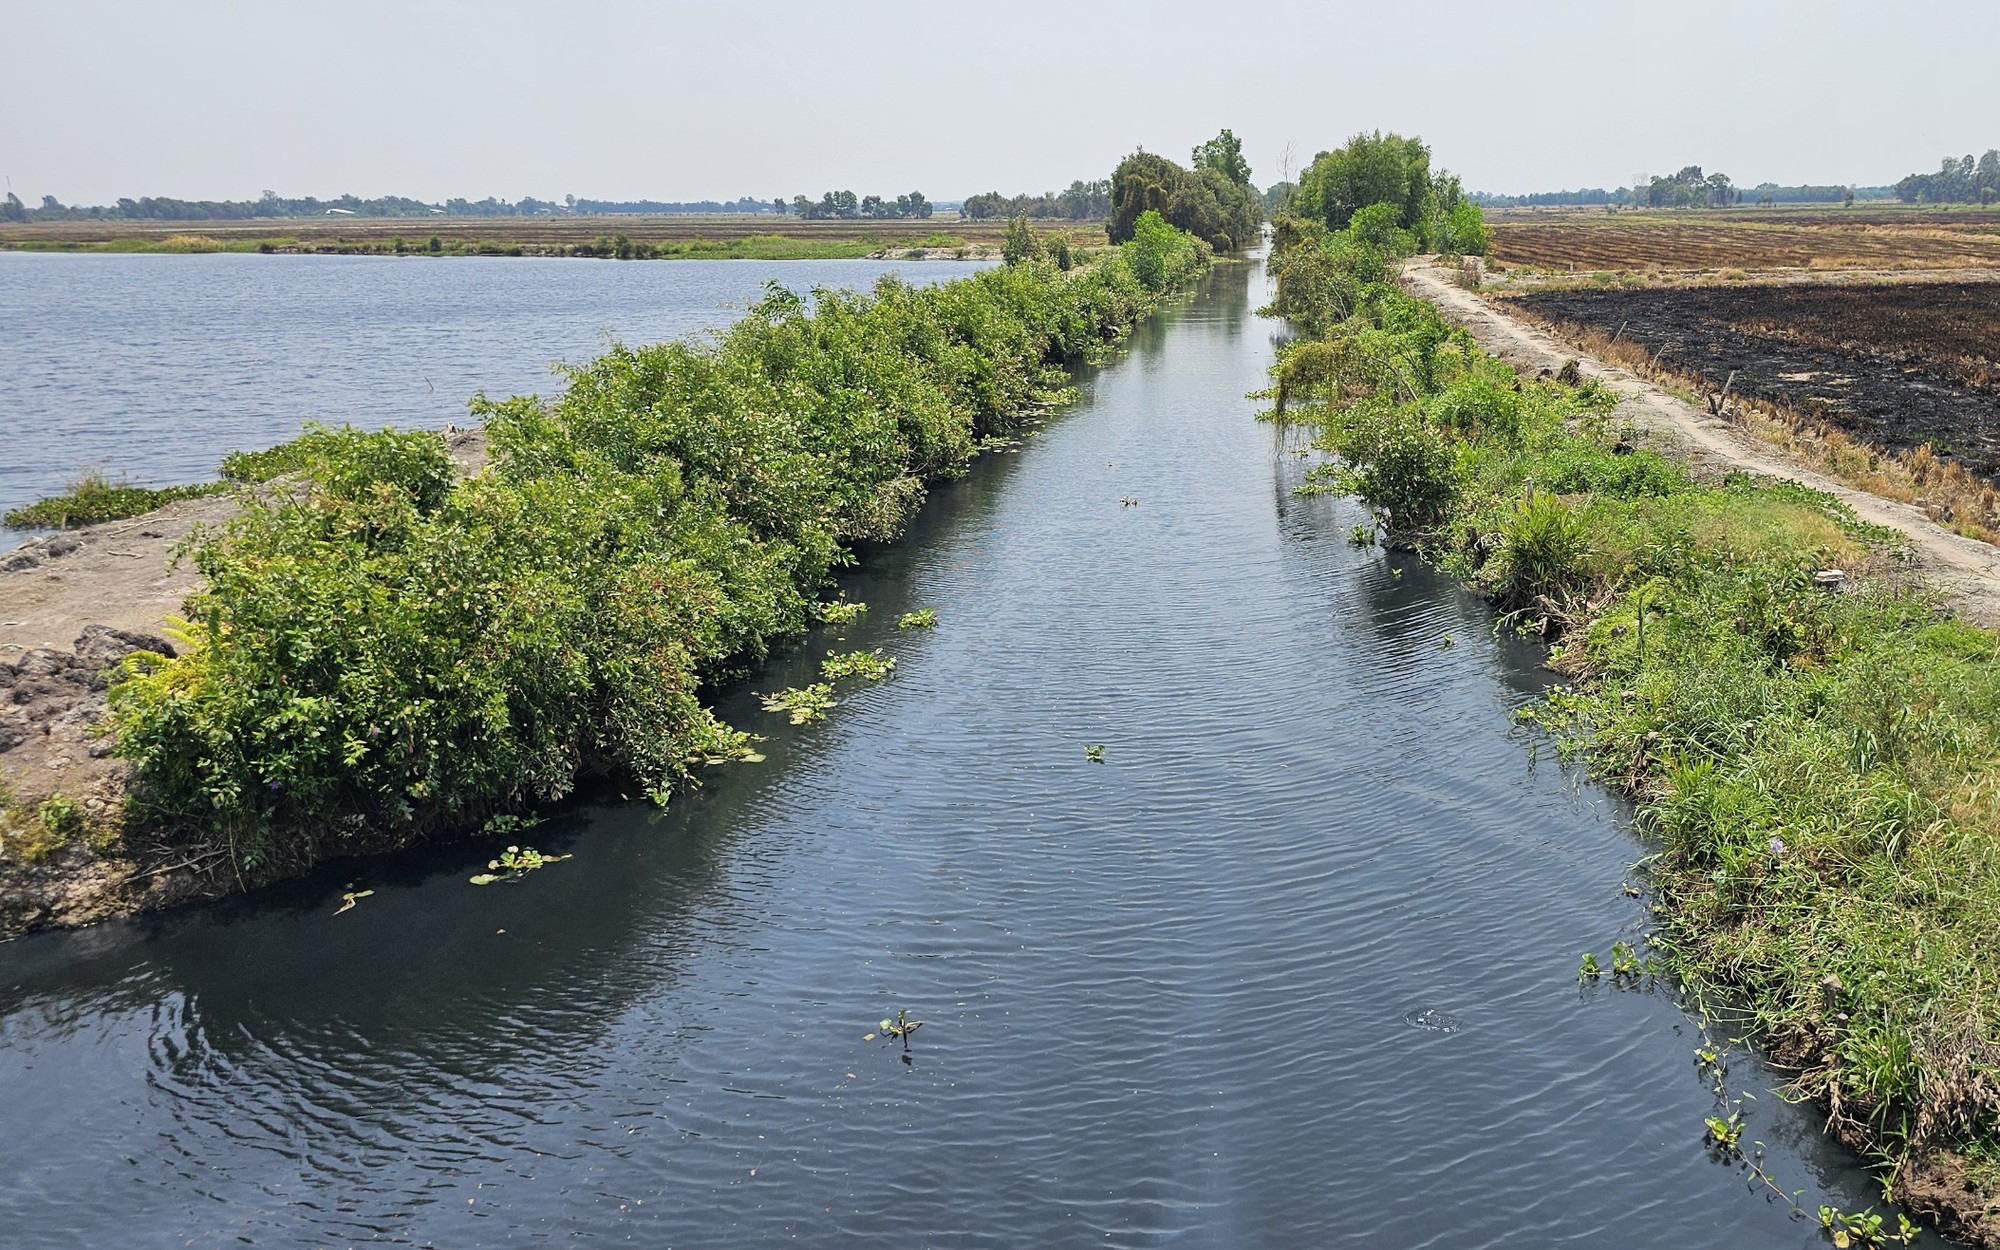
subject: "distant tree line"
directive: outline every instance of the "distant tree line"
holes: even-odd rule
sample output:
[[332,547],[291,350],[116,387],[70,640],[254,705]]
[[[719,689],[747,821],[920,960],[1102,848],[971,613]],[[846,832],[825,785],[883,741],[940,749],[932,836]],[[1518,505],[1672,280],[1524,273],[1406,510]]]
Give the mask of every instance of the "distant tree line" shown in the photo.
[[1846,203],[1894,198],[1896,189],[1882,186],[1824,185],[1801,184],[1789,186],[1768,182],[1747,189],[1734,186],[1725,174],[1706,174],[1700,166],[1689,166],[1674,174],[1649,178],[1645,186],[1567,190],[1509,195],[1476,192],[1469,197],[1485,207],[1548,206],[1613,206],[1671,208],[1723,207],[1753,202],[1759,205],[1812,203]]
[[1191,169],[1143,149],[1124,159],[1113,174],[1111,214],[1106,228],[1113,243],[1122,243],[1132,238],[1139,219],[1148,211],[1158,212],[1167,224],[1198,237],[1220,253],[1244,248],[1257,236],[1265,216],[1262,196],[1250,182],[1251,171],[1241,152],[1241,142],[1226,128],[1217,137],[1193,149]]
[[618,201],[582,199],[566,195],[565,204],[571,212],[588,215],[628,215],[727,214],[784,213],[785,207],[783,200],[765,201],[745,196],[733,201],[722,202],[710,200],[687,202],[665,202],[648,200]]
[[[804,220],[923,219],[933,216],[934,206],[921,192],[912,192],[889,199],[874,194],[859,198],[850,190],[825,192],[819,201],[812,201],[803,195],[795,196],[791,203],[791,213]],[[778,211],[785,211],[781,203]]]
[[731,202],[705,201],[685,202],[589,200],[566,195],[563,201],[542,200],[531,196],[512,202],[489,197],[477,202],[455,197],[435,204],[396,195],[367,199],[347,194],[331,199],[281,197],[268,190],[257,200],[186,201],[167,197],[122,198],[107,206],[65,206],[52,196],[44,196],[40,207],[31,209],[10,192],[0,207],[0,220],[16,222],[80,220],[136,220],[189,221],[313,217],[331,214],[370,217],[512,217],[569,214],[589,215],[727,213],[783,213],[784,204],[745,197]]
[[1023,194],[1005,198],[996,191],[970,196],[962,204],[961,211],[967,218],[984,219],[1024,216],[1030,218],[1080,221],[1105,219],[1111,215],[1111,180],[1086,181],[1075,180],[1066,191],[1044,193],[1038,196]]
[[1976,203],[1990,205],[2000,199],[2000,149],[1990,149],[1977,160],[1969,154],[1957,159],[1945,157],[1937,173],[1908,175],[1896,184],[1895,191],[1900,200],[1911,203]]
[[1644,192],[1644,202],[1648,207],[1661,208],[1728,207],[1740,201],[1740,195],[1727,175],[1719,172],[1705,175],[1701,166],[1689,165],[1672,175],[1652,177]]

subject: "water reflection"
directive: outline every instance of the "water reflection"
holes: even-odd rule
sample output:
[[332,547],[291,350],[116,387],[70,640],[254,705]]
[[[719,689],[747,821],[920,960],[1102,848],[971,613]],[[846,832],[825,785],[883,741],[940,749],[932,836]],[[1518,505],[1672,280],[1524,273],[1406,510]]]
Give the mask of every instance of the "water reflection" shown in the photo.
[[[392,864],[357,864],[234,906],[0,946],[0,1108],[39,1132],[0,1134],[0,1220],[15,1245],[325,1244],[392,1238],[447,1244],[614,1237],[649,1244],[1248,1245],[1815,1245],[1815,1234],[1720,1176],[1699,1145],[1709,1098],[1690,1070],[1692,1041],[1674,1004],[1654,994],[1578,991],[1576,953],[1634,932],[1644,918],[1618,886],[1635,849],[1611,806],[1528,761],[1505,716],[1544,681],[1532,652],[1492,638],[1481,605],[1412,561],[1344,541],[1360,514],[1349,500],[1292,495],[1301,465],[1252,413],[1271,341],[1254,268],[1221,267],[1193,302],[1135,333],[1126,358],[1082,379],[1091,400],[938,495],[907,543],[872,553],[844,588],[872,610],[842,638],[815,637],[721,699],[724,716],[768,734],[766,764],[723,769],[663,814],[604,794],[525,836],[577,857],[504,888],[466,885],[488,851],[448,846]],[[829,647],[880,646],[900,660],[890,681],[853,692],[828,725],[792,728],[758,710],[754,691],[798,683]],[[1852,1206],[1864,1198],[1805,1117],[1765,1097],[1754,1130],[1787,1180]],[[862,1035],[905,1006],[927,1022],[910,1050]],[[936,631],[897,633],[896,615],[935,608]],[[336,917],[348,881],[377,893]]]

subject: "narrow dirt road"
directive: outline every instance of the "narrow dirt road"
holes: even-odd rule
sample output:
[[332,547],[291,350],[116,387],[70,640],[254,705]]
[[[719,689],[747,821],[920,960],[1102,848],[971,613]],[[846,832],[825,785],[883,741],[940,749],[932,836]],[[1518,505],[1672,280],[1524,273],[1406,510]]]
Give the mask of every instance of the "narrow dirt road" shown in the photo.
[[1511,316],[1503,307],[1455,284],[1453,273],[1419,260],[1405,268],[1402,282],[1411,293],[1436,305],[1450,321],[1465,328],[1483,348],[1521,370],[1554,370],[1575,359],[1583,376],[1598,380],[1621,396],[1618,415],[1693,460],[1799,482],[1839,498],[1862,520],[1905,533],[1921,570],[1938,584],[1962,616],[1985,625],[2000,625],[2000,549],[1944,530],[1914,506],[1860,491],[1792,460],[1727,421],[1721,420],[1625,370],[1580,352],[1537,327]]

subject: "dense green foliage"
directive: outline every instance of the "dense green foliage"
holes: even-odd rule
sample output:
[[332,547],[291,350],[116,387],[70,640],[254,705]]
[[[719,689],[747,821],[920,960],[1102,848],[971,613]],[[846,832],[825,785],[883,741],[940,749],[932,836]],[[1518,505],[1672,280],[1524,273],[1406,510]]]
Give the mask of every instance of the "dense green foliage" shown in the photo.
[[144,514],[171,502],[213,494],[225,488],[214,483],[157,488],[138,487],[121,480],[110,480],[100,473],[91,473],[72,483],[63,494],[43,498],[8,511],[3,519],[8,527],[19,529],[47,528],[60,529],[88,525]]
[[1942,203],[1969,202],[1989,205],[2000,199],[2000,149],[1990,149],[1976,160],[1970,153],[1958,159],[1942,158],[1938,172],[1927,174],[1912,174],[1899,181],[1895,187],[1898,198],[1906,202]]
[[[813,201],[802,195],[793,197],[790,211],[800,218],[810,220],[844,220],[927,219],[933,215],[933,204],[920,192],[911,192],[886,199],[875,194],[857,198],[851,190],[825,192],[819,201]],[[778,211],[785,211],[781,203]]]
[[1063,192],[1048,192],[1038,196],[1024,194],[1007,197],[994,191],[966,197],[961,209],[963,215],[974,220],[1021,216],[1040,219],[1092,220],[1109,217],[1111,210],[1110,182],[1106,180],[1087,182],[1076,180]]
[[1195,169],[1185,168],[1162,156],[1140,151],[1122,160],[1112,178],[1112,213],[1106,229],[1113,242],[1122,243],[1132,238],[1139,218],[1147,212],[1155,212],[1168,224],[1200,239],[1219,252],[1239,250],[1256,240],[1263,218],[1263,200],[1249,181],[1250,169],[1241,156],[1240,142],[1226,129],[1214,139],[1194,149]]
[[1386,236],[1390,229],[1406,231],[1409,242],[1400,251],[1430,251],[1484,255],[1489,241],[1477,205],[1465,196],[1458,178],[1442,171],[1432,173],[1430,151],[1420,140],[1378,132],[1356,135],[1339,150],[1320,153],[1301,175],[1288,203],[1290,212],[1336,232],[1349,229],[1359,215],[1368,241],[1395,251],[1397,241]]
[[[1517,622],[1563,638],[1555,663],[1576,680],[1533,714],[1639,799],[1642,827],[1658,841],[1650,866],[1663,950],[1685,986],[1748,1012],[1798,1075],[1797,1084],[1895,1160],[1945,1146],[2000,1159],[2000,988],[1989,974],[2000,922],[2000,637],[1953,619],[1899,574],[1890,534],[1861,525],[1837,500],[1793,484],[1737,476],[1703,483],[1611,424],[1612,396],[1593,384],[1522,380],[1393,284],[1374,280],[1375,248],[1351,235],[1323,237],[1292,222],[1279,236],[1280,310],[1299,316],[1314,333],[1281,352],[1277,390],[1287,418],[1319,422],[1321,445],[1340,459],[1314,473],[1375,507],[1385,527],[1489,595]],[[1822,587],[1814,573],[1832,566],[1854,574],[1845,590]]]
[[1065,363],[1097,356],[1203,260],[1201,245],[1177,235],[1171,249],[1148,236],[1068,274],[1034,259],[924,290],[885,277],[870,294],[816,291],[813,305],[777,287],[718,340],[614,349],[568,373],[562,398],[479,401],[493,456],[489,470],[458,480],[438,435],[318,429],[276,452],[231,458],[230,475],[249,480],[294,473],[289,490],[244,493],[242,515],[194,553],[207,587],[190,600],[182,655],[136,661],[111,693],[120,751],[136,763],[135,811],[181,837],[224,841],[242,871],[285,871],[337,850],[384,845],[564,795],[585,771],[621,774],[661,799],[701,761],[729,757],[742,742],[703,707],[700,690],[812,623],[817,592],[859,541],[893,538],[921,503],[929,482],[963,473],[981,441],[1066,391]]

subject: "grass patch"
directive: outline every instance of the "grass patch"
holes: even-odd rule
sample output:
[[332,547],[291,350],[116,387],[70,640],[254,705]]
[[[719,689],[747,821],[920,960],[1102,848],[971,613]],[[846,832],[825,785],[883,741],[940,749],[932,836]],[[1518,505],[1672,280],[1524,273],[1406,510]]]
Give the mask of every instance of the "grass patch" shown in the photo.
[[173,502],[220,493],[229,489],[222,483],[207,483],[159,488],[135,487],[126,478],[111,479],[99,472],[91,472],[71,483],[66,491],[8,511],[3,519],[8,527],[18,529],[42,528],[57,529],[84,526],[141,515]]

